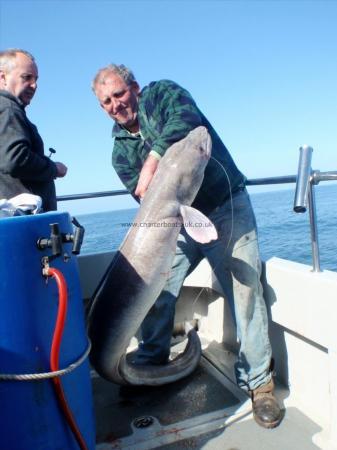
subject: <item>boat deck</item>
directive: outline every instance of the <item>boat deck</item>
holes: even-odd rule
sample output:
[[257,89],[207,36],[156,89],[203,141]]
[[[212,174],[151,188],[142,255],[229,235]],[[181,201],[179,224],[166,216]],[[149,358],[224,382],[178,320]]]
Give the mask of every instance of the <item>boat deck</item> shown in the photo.
[[[248,450],[313,450],[323,448],[313,442],[313,436],[320,432],[320,427],[295,406],[287,406],[285,416],[280,426],[272,430],[265,430],[257,425],[252,416],[250,399],[208,361],[204,356],[197,370],[187,378],[166,386],[156,387],[122,387],[106,381],[94,374],[93,381],[97,427],[97,450],[122,449],[145,450],[161,448],[167,450],[197,449]],[[288,391],[278,386],[277,395],[281,402],[287,401]]]
[[[203,261],[186,280],[177,304],[175,322],[197,319],[200,323],[199,335],[202,344],[203,356],[199,368],[189,377],[166,387],[141,389],[125,389],[100,379],[96,374],[93,378],[97,424],[97,450],[122,449],[147,450],[160,448],[164,449],[279,450],[319,449],[324,450],[337,450],[337,369],[336,328],[335,324],[337,277],[336,273],[327,271],[314,274],[309,266],[272,257],[264,266],[263,284],[265,297],[270,317],[270,337],[276,364],[276,380],[283,384],[277,384],[277,397],[286,407],[285,417],[280,426],[272,430],[266,430],[257,425],[252,416],[251,401],[233,382],[233,367],[237,351],[236,334],[227,301],[223,296],[207,262]],[[111,260],[111,254],[102,254],[97,259],[95,254],[81,259],[82,285],[84,297],[90,299],[94,289]],[[93,277],[93,269],[98,271]],[[129,350],[134,348],[131,342]],[[290,386],[290,390],[281,386]]]

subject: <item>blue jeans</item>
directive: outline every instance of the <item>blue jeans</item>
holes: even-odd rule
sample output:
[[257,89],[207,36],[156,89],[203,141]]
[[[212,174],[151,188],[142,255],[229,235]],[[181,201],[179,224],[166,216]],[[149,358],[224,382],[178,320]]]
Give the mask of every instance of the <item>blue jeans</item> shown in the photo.
[[170,351],[171,334],[174,322],[175,304],[185,278],[199,263],[203,258],[207,258],[227,298],[235,321],[240,348],[235,370],[238,385],[245,390],[252,390],[268,382],[271,377],[269,369],[271,357],[271,349],[268,333],[268,318],[260,280],[261,270],[255,216],[246,189],[233,193],[232,202],[228,200],[208,216],[218,230],[218,240],[207,244],[200,244],[191,239],[184,230],[180,233],[172,269],[168,280],[162,292],[144,320],[141,328],[142,334],[142,341],[136,354],[135,364],[161,364],[167,362]]

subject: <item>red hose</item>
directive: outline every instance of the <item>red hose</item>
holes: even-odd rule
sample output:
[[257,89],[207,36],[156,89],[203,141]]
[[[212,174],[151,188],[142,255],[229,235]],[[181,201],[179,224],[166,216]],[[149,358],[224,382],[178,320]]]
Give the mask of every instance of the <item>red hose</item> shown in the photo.
[[[61,343],[65,322],[67,310],[67,288],[66,281],[62,273],[58,270],[54,268],[48,268],[47,275],[55,278],[59,293],[59,301],[57,318],[52,343],[50,358],[51,371],[55,371],[59,370],[59,356]],[[60,376],[52,378],[54,389],[56,393],[59,404],[65,416],[71,430],[78,443],[81,450],[88,450],[87,446],[82,436],[67,402],[62,386]]]

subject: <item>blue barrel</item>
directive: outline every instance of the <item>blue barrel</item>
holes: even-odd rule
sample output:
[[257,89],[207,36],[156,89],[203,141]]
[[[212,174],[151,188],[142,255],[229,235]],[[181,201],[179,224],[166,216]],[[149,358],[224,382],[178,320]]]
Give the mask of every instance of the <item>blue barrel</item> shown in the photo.
[[[50,237],[50,224],[58,222],[61,233],[73,233],[69,214],[53,212],[34,216],[13,217],[0,219],[0,374],[49,372],[49,358],[58,305],[58,292],[55,280],[51,278],[47,281],[42,275],[41,257],[51,254],[51,249],[41,251],[37,247],[37,239]],[[67,424],[56,398],[51,379],[35,381],[0,381],[0,450],[78,450],[79,446]],[[63,251],[70,256],[69,261],[61,255],[51,262],[50,266],[59,269],[65,277],[68,288],[68,313],[60,353],[60,369],[78,360],[85,352],[88,344],[87,340],[82,298],[76,257],[71,254],[72,243],[63,244]],[[95,449],[95,427],[89,365],[87,359],[72,372],[61,377],[66,397],[71,410],[89,450]]]

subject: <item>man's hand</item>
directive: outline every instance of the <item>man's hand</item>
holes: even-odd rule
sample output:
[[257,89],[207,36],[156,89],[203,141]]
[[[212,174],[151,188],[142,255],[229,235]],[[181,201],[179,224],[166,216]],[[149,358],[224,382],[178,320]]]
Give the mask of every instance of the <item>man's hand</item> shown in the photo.
[[56,177],[59,178],[64,177],[66,174],[68,169],[67,168],[63,163],[59,162],[55,162],[55,164],[57,169],[57,173]]
[[159,160],[154,157],[155,156],[149,155],[145,161],[141,171],[140,174],[137,186],[135,191],[135,195],[139,197],[141,199],[144,197],[148,187],[158,166],[159,162]]

